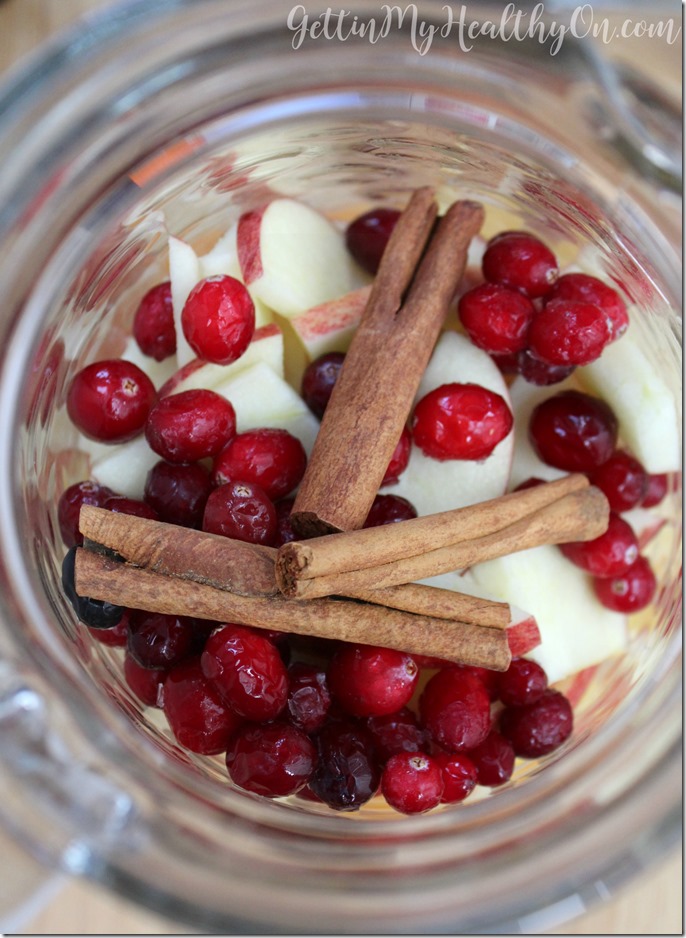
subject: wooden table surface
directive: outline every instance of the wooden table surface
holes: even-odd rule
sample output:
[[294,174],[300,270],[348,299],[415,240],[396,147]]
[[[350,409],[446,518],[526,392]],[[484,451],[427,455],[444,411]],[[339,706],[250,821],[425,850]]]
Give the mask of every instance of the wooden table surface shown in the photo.
[[[559,934],[682,934],[682,857],[677,854],[666,859],[661,865],[632,884],[610,901],[550,933]],[[54,899],[35,917],[26,923],[22,933],[33,934],[168,934],[183,933],[183,928],[116,897],[97,886],[79,881],[69,881]],[[0,72],[34,47],[54,31],[68,24],[81,14],[107,5],[107,0],[1,0],[0,5]],[[664,50],[678,56],[675,66],[669,69],[672,76],[679,76],[680,49]],[[672,91],[678,90],[678,77],[671,77]]]

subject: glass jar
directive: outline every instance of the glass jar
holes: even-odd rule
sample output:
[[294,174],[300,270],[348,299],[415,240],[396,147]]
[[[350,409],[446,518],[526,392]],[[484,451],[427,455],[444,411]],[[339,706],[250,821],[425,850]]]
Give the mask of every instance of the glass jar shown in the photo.
[[[658,600],[632,627],[627,654],[600,667],[577,713],[575,735],[562,752],[520,772],[514,781],[488,797],[421,817],[395,816],[374,808],[339,816],[312,804],[267,802],[232,788],[217,762],[183,753],[172,743],[158,713],[140,707],[121,679],[119,651],[106,648],[76,623],[60,589],[61,544],[55,515],[58,493],[89,471],[75,431],[65,418],[65,391],[74,372],[96,357],[120,353],[135,297],[164,274],[168,233],[208,247],[242,212],[276,193],[302,198],[340,221],[372,203],[403,205],[411,188],[431,184],[445,205],[459,195],[481,200],[501,227],[526,227],[544,237],[559,253],[624,284],[634,303],[634,327],[680,405],[678,200],[673,117],[660,93],[632,72],[609,69],[596,47],[568,35],[554,56],[549,44],[481,34],[465,50],[457,26],[443,36],[447,7],[435,2],[409,5],[382,37],[305,35],[304,18],[324,24],[325,7],[276,11],[268,0],[149,0],[124,4],[53,43],[12,76],[0,93],[0,266],[4,305],[0,359],[0,573],[2,588],[0,691],[2,822],[10,834],[47,867],[95,879],[127,897],[202,931],[388,933],[544,931],[608,895],[675,845],[680,833],[680,513],[674,491],[662,549]],[[383,20],[379,6],[351,3],[359,23]],[[471,23],[494,21],[493,6],[462,7]],[[421,44],[421,26],[435,26],[431,48]]]

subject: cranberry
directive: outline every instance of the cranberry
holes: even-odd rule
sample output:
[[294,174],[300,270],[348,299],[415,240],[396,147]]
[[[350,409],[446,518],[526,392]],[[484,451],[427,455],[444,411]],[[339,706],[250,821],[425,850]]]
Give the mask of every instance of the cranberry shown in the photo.
[[435,807],[440,803],[443,792],[443,777],[441,768],[437,762],[429,756],[420,752],[415,753],[403,752],[391,757],[384,767],[381,779],[381,790],[389,805],[399,812],[409,815],[423,813]]
[[223,700],[239,715],[254,721],[264,721],[276,718],[286,706],[288,694],[288,681],[287,672],[276,647],[268,638],[242,626],[228,625],[210,635],[201,657],[202,671],[217,690]]
[[654,507],[661,503],[665,497],[667,493],[669,485],[669,474],[649,474],[647,478],[647,483],[646,492],[640,505],[645,508]]
[[249,542],[270,545],[274,543],[277,531],[277,515],[273,503],[258,485],[239,481],[227,483],[216,488],[210,495],[206,504],[203,521],[203,531]]
[[153,451],[170,463],[192,463],[218,454],[235,434],[236,420],[234,409],[227,400],[211,390],[196,389],[182,392],[163,398],[152,408],[145,427],[146,438]]
[[317,736],[318,760],[310,785],[314,794],[330,807],[336,810],[347,811],[356,810],[375,795],[379,785],[380,773],[374,755],[373,742],[369,734],[364,728],[345,721],[335,721],[327,724]]
[[82,505],[89,505],[101,507],[107,499],[115,494],[112,490],[105,486],[100,485],[92,481],[86,480],[72,485],[65,490],[60,497],[57,508],[59,528],[64,544],[68,547],[79,546],[83,545],[83,537],[79,530],[79,516]]
[[624,451],[616,451],[612,456],[589,476],[591,484],[601,489],[606,496],[613,511],[620,513],[631,509],[643,503],[648,487],[648,476],[640,462]]
[[259,485],[271,499],[275,500],[286,496],[300,483],[307,465],[307,457],[301,441],[283,429],[262,428],[252,430],[236,435],[214,460],[212,478],[213,484],[220,485],[230,481],[250,482]]
[[200,528],[206,503],[212,489],[209,472],[201,464],[176,464],[160,461],[149,471],[145,485],[145,501],[154,509],[161,521],[192,528]]
[[595,578],[593,584],[597,597],[604,606],[614,611],[625,613],[631,613],[639,611],[647,606],[653,599],[656,589],[656,577],[647,559],[640,555],[632,566],[622,574],[616,577],[606,578]]
[[390,757],[401,752],[417,752],[424,751],[428,743],[427,733],[419,724],[415,715],[408,707],[403,707],[393,713],[369,717],[365,723],[373,738],[378,759],[382,765],[386,763]]
[[546,299],[559,299],[584,301],[596,305],[609,319],[611,326],[611,341],[619,338],[628,328],[629,320],[626,305],[617,292],[595,277],[581,273],[571,273],[560,276]]
[[496,787],[503,784],[510,779],[514,768],[515,752],[512,743],[496,731],[491,731],[484,741],[469,752],[469,756],[476,768],[478,781],[481,786]]
[[331,699],[325,671],[313,665],[298,662],[291,665],[288,670],[289,685],[287,706],[290,722],[308,734],[316,731],[324,725],[331,703]]
[[548,293],[557,279],[559,271],[554,254],[535,236],[523,231],[508,231],[493,237],[488,243],[482,259],[482,270],[486,280],[518,290],[530,297],[541,297]]
[[469,756],[461,753],[436,752],[433,757],[442,770],[443,792],[441,799],[441,803],[457,803],[466,799],[476,787],[478,780],[476,767]]
[[573,715],[572,708],[567,698],[557,691],[549,689],[535,703],[522,707],[505,708],[500,715],[500,731],[512,744],[515,754],[527,758],[537,758],[555,750],[570,736],[573,728]]
[[205,278],[192,289],[182,310],[181,321],[183,331],[188,343],[199,358],[222,365],[227,365],[237,360],[246,350],[252,338],[255,328],[255,315],[254,304],[246,287],[239,280],[227,275],[218,275]]
[[496,283],[484,283],[465,293],[459,300],[458,309],[459,318],[473,343],[478,347],[496,355],[511,354],[518,352],[526,347],[528,330],[536,311],[532,301],[519,292]]
[[476,384],[463,384],[454,383],[443,385],[424,396],[417,404],[414,411],[413,430],[414,441],[427,456],[440,460],[454,459],[471,460],[480,460],[490,455],[498,443],[510,433],[513,425],[512,414],[504,399],[496,393]]
[[147,612],[137,610],[130,615],[128,646],[129,653],[141,667],[155,669],[167,669],[190,657],[194,649],[195,637],[194,620],[186,617]]
[[411,655],[387,648],[366,645],[344,644],[334,655],[329,665],[327,676],[332,695],[348,713],[360,717],[392,713],[407,704],[412,696],[418,679],[419,671]]
[[615,450],[618,432],[618,421],[613,411],[605,402],[578,391],[563,391],[545,400],[534,409],[529,423],[529,438],[536,453],[545,463],[570,472],[590,472],[607,461]]
[[364,524],[364,528],[369,528],[411,519],[417,517],[417,512],[410,502],[402,497],[388,494],[388,495],[376,495]]
[[420,698],[420,716],[422,722],[436,742],[449,749],[457,751],[472,749],[486,738],[490,729],[490,697],[482,681],[475,675],[456,667],[441,669],[428,681]]
[[517,370],[527,382],[539,386],[549,386],[566,380],[574,371],[576,366],[572,365],[556,365],[545,362],[533,356],[527,349],[519,353]]
[[207,755],[219,754],[226,750],[231,736],[242,721],[221,699],[216,690],[202,672],[199,660],[194,658],[179,664],[169,672],[165,681],[163,696],[163,709],[173,734],[180,744],[194,752]]
[[156,397],[156,391],[150,379],[138,366],[123,360],[104,360],[85,367],[72,380],[67,397],[67,410],[70,418],[82,433],[91,439],[108,443],[121,443],[136,437],[143,429]]
[[531,355],[551,365],[566,366],[578,366],[588,364],[598,359],[611,337],[610,324],[606,315],[600,308],[590,303],[578,300],[556,299],[547,302],[533,320],[528,337],[528,347]]
[[412,438],[408,427],[404,427],[399,441],[394,451],[381,484],[383,486],[396,482],[400,476],[406,469],[409,461],[412,443]]
[[332,352],[320,356],[307,366],[302,378],[301,393],[303,399],[312,412],[320,419],[322,418],[345,358],[344,353]]
[[229,775],[233,782],[245,790],[270,798],[284,797],[294,794],[307,784],[313,772],[316,759],[316,749],[308,737],[296,727],[288,724],[276,722],[265,725],[246,724],[239,728],[230,740],[226,754],[226,763]]
[[162,695],[164,682],[167,674],[167,669],[152,669],[143,667],[128,653],[124,660],[123,670],[126,682],[138,699],[147,706],[158,708],[162,706]]
[[121,618],[117,624],[111,627],[102,629],[96,628],[89,628],[88,631],[98,642],[109,647],[118,647],[122,648],[126,647],[128,640],[129,620],[130,610],[125,609]]
[[577,566],[596,577],[604,578],[622,576],[633,565],[639,554],[639,547],[636,535],[630,525],[618,515],[611,512],[606,532],[593,540],[582,542],[572,542],[559,545],[561,552]]
[[524,658],[515,658],[511,662],[507,671],[499,674],[497,680],[497,696],[506,706],[524,706],[535,702],[542,696],[548,685],[548,679],[545,671],[537,662]]
[[282,499],[274,503],[277,520],[277,531],[273,546],[279,547],[286,543],[299,539],[299,537],[293,529],[291,522],[291,515],[294,503],[294,498]]
[[143,296],[135,314],[133,326],[133,335],[141,351],[157,361],[162,361],[176,352],[176,338],[171,291],[171,285],[169,281],[156,285]]
[[126,608],[111,603],[82,596],[76,593],[75,584],[75,562],[77,547],[75,546],[69,549],[62,562],[61,575],[62,587],[66,596],[79,620],[91,629],[110,630],[116,626],[126,614]]
[[151,520],[159,520],[158,516],[154,509],[149,505],[142,501],[125,497],[120,495],[112,495],[101,505],[105,509],[117,513],[121,513]]
[[360,216],[350,223],[346,230],[346,244],[350,253],[358,264],[365,270],[372,275],[376,274],[383,254],[391,234],[400,216],[400,211],[388,208],[376,208]]

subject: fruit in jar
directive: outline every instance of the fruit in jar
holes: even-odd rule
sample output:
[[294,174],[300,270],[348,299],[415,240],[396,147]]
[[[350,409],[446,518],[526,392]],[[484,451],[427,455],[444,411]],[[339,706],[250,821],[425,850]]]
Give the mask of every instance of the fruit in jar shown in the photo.
[[413,439],[425,455],[440,460],[481,460],[491,455],[496,446],[510,433],[513,425],[512,415],[503,397],[479,385],[452,383],[439,386],[417,402],[414,411],[412,430]]
[[348,224],[345,233],[345,237],[347,249],[360,266],[373,276],[377,271],[384,251],[400,215],[399,210],[381,207],[366,212],[356,218]]
[[602,465],[614,452],[618,435],[618,421],[613,411],[604,401],[581,392],[571,390],[559,392],[536,406],[531,415],[529,426],[529,438],[537,454],[544,462],[569,472],[589,472]]
[[67,408],[70,419],[84,434],[92,439],[108,443],[120,443],[133,439],[141,432],[156,398],[155,388],[149,378],[138,366],[120,359],[100,361],[87,366],[77,373],[70,383],[67,398]]
[[149,413],[145,427],[145,435],[150,448],[169,463],[192,463],[208,457],[216,456],[233,437],[236,430],[236,415],[231,403],[214,391],[204,390],[192,390],[169,396],[158,401]]
[[187,341],[199,358],[221,365],[229,365],[241,357],[248,347],[255,330],[255,314],[253,302],[245,286],[238,280],[227,275],[218,275],[206,278],[194,286],[187,298],[181,314],[181,325]]
[[134,317],[133,328],[133,335],[142,353],[158,362],[165,360],[176,353],[176,338],[170,281],[164,281],[148,290],[141,299]]
[[529,297],[534,298],[545,296],[557,280],[559,272],[557,262],[553,253],[542,241],[532,234],[522,231],[507,231],[494,236],[488,243],[482,259],[482,268],[485,280],[519,290]]

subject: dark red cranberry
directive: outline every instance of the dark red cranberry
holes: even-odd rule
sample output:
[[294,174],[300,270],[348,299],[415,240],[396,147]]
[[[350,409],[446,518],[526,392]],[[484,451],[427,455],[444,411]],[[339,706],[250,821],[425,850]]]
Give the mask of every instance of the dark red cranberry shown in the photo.
[[528,758],[537,758],[556,750],[570,736],[573,728],[573,715],[572,708],[567,698],[557,691],[549,689],[536,702],[527,706],[506,708],[501,713],[499,723],[501,734],[511,741],[516,755]]
[[641,463],[629,454],[623,451],[616,451],[605,463],[588,476],[591,484],[601,489],[606,496],[612,510],[619,513],[629,510],[643,503],[648,487],[648,476]]
[[624,613],[631,613],[639,611],[649,605],[655,594],[657,584],[655,575],[648,560],[644,556],[639,556],[632,566],[620,576],[607,578],[594,578],[593,584],[596,595],[604,606],[614,611]]
[[500,786],[510,779],[514,768],[515,752],[512,743],[496,731],[491,731],[484,741],[469,752],[469,756],[476,768],[479,785],[490,787]]
[[369,528],[411,519],[417,517],[417,511],[409,501],[400,496],[387,494],[376,496],[364,524],[364,528]]
[[94,628],[89,628],[88,631],[98,642],[109,647],[118,647],[122,648],[126,647],[128,640],[128,634],[130,610],[125,609],[122,617],[117,624],[109,628],[102,629]]
[[340,720],[327,724],[317,736],[318,760],[310,785],[315,795],[333,809],[343,811],[357,810],[376,794],[380,779],[380,772],[374,754],[373,741],[365,728]]
[[160,400],[151,410],[145,428],[146,439],[154,452],[170,463],[193,463],[207,457],[214,457],[225,447],[236,431],[236,419],[233,407],[227,400],[211,390],[197,389],[170,395]]
[[226,763],[229,775],[235,784],[248,791],[270,798],[285,797],[296,793],[308,783],[313,772],[316,759],[316,748],[305,733],[288,723],[275,722],[265,725],[245,724],[237,730],[230,740],[226,754]]
[[507,671],[499,674],[497,680],[497,697],[507,706],[524,706],[535,702],[541,697],[548,686],[548,679],[545,671],[537,662],[524,658],[515,658],[511,662]]
[[302,442],[285,430],[273,428],[260,428],[237,434],[215,458],[213,466],[212,481],[214,485],[221,485],[231,481],[251,482],[260,486],[273,501],[286,496],[295,489],[303,477],[307,463],[307,458]]
[[616,577],[625,574],[638,558],[639,548],[637,537],[629,524],[615,513],[611,513],[606,532],[593,540],[582,542],[573,542],[559,545],[561,552],[577,566],[596,577]]
[[518,290],[532,298],[546,295],[558,278],[559,271],[554,254],[535,236],[523,231],[508,231],[493,237],[488,243],[482,259],[482,268],[484,276],[489,282],[496,283]]
[[369,717],[366,722],[366,726],[373,738],[378,759],[381,765],[386,763],[390,757],[401,752],[419,752],[427,750],[428,738],[426,731],[419,725],[416,715],[407,707],[403,707],[393,713]]
[[320,356],[307,366],[302,378],[301,393],[303,399],[312,412],[321,419],[328,403],[334,386],[342,367],[346,355],[338,352],[332,352]]
[[449,753],[440,751],[435,753],[433,757],[441,768],[443,784],[443,793],[441,799],[441,803],[457,803],[466,799],[476,787],[478,780],[476,767],[469,756],[463,753]]
[[130,615],[128,646],[129,653],[141,667],[155,669],[168,669],[190,657],[194,649],[195,635],[194,620],[187,617],[140,611],[136,610]]
[[669,485],[669,474],[649,474],[648,476],[646,492],[640,505],[645,508],[654,507],[661,503],[665,497],[667,493]]
[[207,532],[217,534],[244,541],[268,545],[274,545],[277,531],[277,515],[273,504],[264,491],[257,485],[240,481],[223,484],[212,491],[206,504],[203,521],[203,530]]
[[128,653],[124,660],[123,670],[125,679],[129,687],[140,701],[147,706],[158,708],[162,706],[162,690],[167,673],[167,669],[152,669],[143,667]]
[[528,330],[536,311],[532,301],[520,292],[495,283],[484,283],[463,294],[458,303],[458,315],[473,344],[489,353],[500,355],[517,353],[526,347]]
[[212,488],[209,471],[199,464],[176,464],[160,461],[149,471],[145,485],[145,500],[157,514],[161,521],[196,529],[201,526],[205,506]]
[[142,501],[125,497],[120,495],[113,495],[106,499],[102,506],[105,509],[117,513],[121,513],[151,520],[160,520],[154,509],[149,505]]
[[396,810],[407,815],[423,813],[435,807],[440,803],[443,792],[443,777],[440,765],[430,756],[420,752],[415,753],[403,752],[390,757],[384,768],[381,779],[381,790],[388,804]]
[[90,505],[98,507],[102,507],[105,501],[115,494],[112,490],[105,486],[100,485],[90,480],[86,480],[72,485],[63,492],[58,502],[58,521],[63,542],[68,547],[79,546],[83,545],[83,537],[79,530],[79,516],[82,505]]
[[288,678],[286,668],[275,645],[264,636],[244,627],[236,625],[228,625],[209,636],[201,657],[202,671],[217,690],[223,700],[239,715],[257,722],[275,719],[286,706],[288,694]]
[[409,461],[412,443],[412,437],[408,427],[404,427],[399,441],[394,451],[383,479],[381,485],[387,485],[396,482],[400,476],[406,469]]
[[75,561],[78,548],[75,546],[69,549],[62,562],[61,575],[61,581],[63,590],[79,620],[90,629],[111,630],[123,619],[127,612],[124,607],[104,601],[94,599],[77,594],[75,586]]
[[360,216],[349,224],[346,230],[346,244],[350,253],[359,265],[370,274],[376,274],[383,254],[391,234],[401,213],[395,209],[385,208],[376,208]]
[[389,714],[406,705],[412,696],[418,679],[419,670],[411,655],[387,648],[345,643],[334,655],[329,665],[327,676],[332,695],[348,713],[360,717]]
[[309,734],[318,730],[324,725],[331,703],[331,699],[325,671],[313,665],[297,662],[289,666],[288,673],[289,684],[287,706],[290,722]]
[[141,351],[157,361],[162,361],[176,352],[176,338],[171,291],[171,283],[167,281],[154,286],[142,298],[135,314],[133,326],[133,335]]
[[482,681],[474,675],[457,667],[440,669],[428,682],[420,698],[420,719],[437,743],[455,751],[472,749],[486,738],[490,729],[490,697]]
[[294,502],[294,498],[282,499],[274,503],[277,520],[277,531],[273,546],[278,547],[295,540],[299,540],[299,537],[293,529],[291,522],[291,515]]
[[559,299],[583,301],[597,305],[608,318],[611,324],[611,341],[618,338],[628,329],[629,319],[626,305],[617,292],[597,278],[583,273],[571,273],[560,276],[546,299]]
[[550,386],[565,380],[574,372],[576,366],[551,364],[534,357],[527,349],[519,353],[517,370],[527,382],[539,386]]
[[441,386],[423,397],[415,407],[412,430],[415,444],[428,456],[440,460],[454,459],[469,460],[480,460],[490,455],[498,443],[508,435],[513,425],[513,416],[504,399],[499,395],[479,385],[454,383]]
[[498,695],[498,681],[501,673],[484,667],[460,665],[461,671],[470,673],[479,679],[485,687],[492,701],[497,699]]
[[615,449],[618,432],[618,421],[612,409],[603,401],[579,391],[562,391],[540,403],[532,413],[529,426],[529,438],[536,453],[545,463],[570,472],[591,472],[610,458]]
[[199,660],[194,658],[179,664],[168,673],[163,691],[163,709],[173,734],[180,744],[194,752],[207,755],[219,754],[225,751],[231,736],[243,721],[221,699],[216,690],[202,672]]
[[555,299],[547,302],[542,310],[535,316],[528,334],[528,348],[531,355],[551,365],[566,366],[579,366],[588,364],[598,359],[611,337],[610,323],[605,313],[598,307],[585,301],[562,299]]
[[150,379],[138,366],[123,360],[104,360],[85,367],[72,380],[67,397],[67,408],[70,419],[85,436],[106,443],[121,443],[136,437],[144,428],[149,413],[156,399],[156,391]]
[[253,302],[245,285],[235,278],[227,275],[218,275],[205,278],[192,289],[184,305],[181,316],[182,329],[189,344],[199,358],[222,365],[227,365],[237,360],[246,350],[252,338],[255,328],[255,312]]

